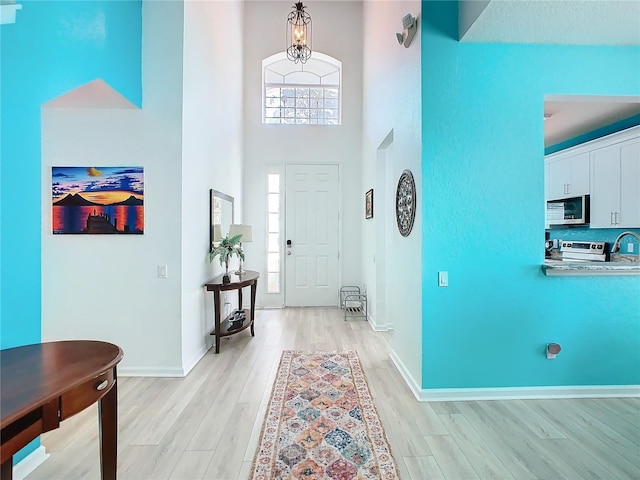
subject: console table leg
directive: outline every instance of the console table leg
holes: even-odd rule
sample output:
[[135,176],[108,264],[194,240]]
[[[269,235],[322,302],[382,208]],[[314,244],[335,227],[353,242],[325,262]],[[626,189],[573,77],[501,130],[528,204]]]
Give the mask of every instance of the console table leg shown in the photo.
[[[116,480],[117,476],[117,431],[118,427],[117,422],[117,379],[111,389],[99,401],[100,433],[100,443],[101,477],[102,480]],[[114,380],[116,376],[114,370]]]
[[220,346],[221,316],[221,310],[222,306],[220,297],[221,293],[220,291],[214,291],[214,318],[215,340],[215,353],[218,354],[220,350]]
[[8,458],[4,463],[3,462],[0,468],[0,479],[3,480],[12,480],[13,466],[13,457]]
[[250,327],[252,336],[255,336],[254,328],[255,322],[255,305],[257,286],[257,280],[251,284],[251,309],[250,313],[252,322]]

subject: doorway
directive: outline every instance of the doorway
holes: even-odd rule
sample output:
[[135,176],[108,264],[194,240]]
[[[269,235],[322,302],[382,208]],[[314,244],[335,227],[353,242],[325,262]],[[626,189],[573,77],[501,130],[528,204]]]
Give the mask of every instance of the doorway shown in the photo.
[[339,256],[339,165],[287,165],[285,172],[285,306],[336,306],[338,302]]
[[387,272],[387,266],[391,261],[389,257],[393,251],[393,238],[391,234],[394,230],[393,202],[389,200],[394,197],[394,178],[391,164],[394,136],[392,129],[379,146],[376,153],[376,189],[377,193],[374,197],[376,216],[375,276],[376,282],[375,309],[372,321],[375,330],[388,330],[393,328],[392,316],[387,313],[392,300],[388,295],[389,290],[386,285]]

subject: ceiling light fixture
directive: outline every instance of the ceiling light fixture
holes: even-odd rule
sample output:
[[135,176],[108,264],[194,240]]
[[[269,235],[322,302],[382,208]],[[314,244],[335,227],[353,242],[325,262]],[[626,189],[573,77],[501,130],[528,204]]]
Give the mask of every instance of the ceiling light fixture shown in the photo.
[[302,2],[298,2],[293,6],[294,10],[290,12],[287,19],[286,40],[286,51],[288,59],[296,63],[300,62],[305,64],[312,54],[311,48],[312,24],[311,16],[304,11],[305,7]]

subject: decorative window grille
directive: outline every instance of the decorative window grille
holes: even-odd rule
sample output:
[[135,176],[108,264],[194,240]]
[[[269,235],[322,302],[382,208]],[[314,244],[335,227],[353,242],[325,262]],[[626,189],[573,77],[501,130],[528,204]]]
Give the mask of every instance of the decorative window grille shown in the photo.
[[267,178],[268,182],[267,207],[267,293],[280,293],[280,261],[281,257],[280,240],[280,174],[276,173],[269,173]]
[[341,61],[319,52],[313,52],[312,57],[304,64],[290,62],[284,53],[274,55],[263,60],[263,124],[274,124],[341,125]]

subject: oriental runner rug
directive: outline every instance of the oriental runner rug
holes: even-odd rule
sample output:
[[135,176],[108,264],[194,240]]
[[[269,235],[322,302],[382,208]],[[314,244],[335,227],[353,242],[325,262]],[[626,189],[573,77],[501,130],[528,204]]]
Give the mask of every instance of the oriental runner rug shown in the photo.
[[313,352],[297,351],[284,351],[280,363],[263,425],[258,448],[254,459],[250,480],[398,480],[400,477],[385,434],[375,407],[356,351]]

